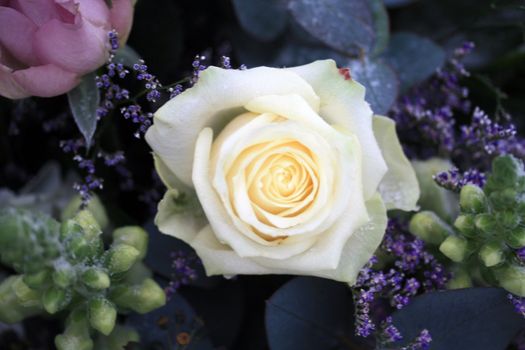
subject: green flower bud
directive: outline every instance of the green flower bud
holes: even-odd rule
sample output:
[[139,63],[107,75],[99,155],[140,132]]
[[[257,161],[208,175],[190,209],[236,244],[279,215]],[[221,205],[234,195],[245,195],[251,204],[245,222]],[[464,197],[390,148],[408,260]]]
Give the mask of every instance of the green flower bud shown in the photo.
[[147,278],[140,285],[128,286],[121,286],[115,289],[112,293],[112,300],[119,306],[130,309],[139,313],[147,313],[166,304],[166,296],[164,291],[154,280]]
[[55,344],[58,350],[92,350],[94,345],[89,333],[89,324],[84,307],[80,307],[73,310],[68,317],[66,321],[66,328],[64,333],[55,337]]
[[135,247],[140,253],[138,258],[142,260],[145,256],[147,252],[148,240],[148,235],[145,230],[138,226],[127,226],[116,229],[113,233],[114,241],[113,245],[117,245],[122,243]]
[[505,255],[504,248],[500,242],[491,242],[482,246],[479,252],[479,256],[482,261],[486,267],[492,267],[497,265],[501,263],[505,260]]
[[38,272],[28,274],[24,274],[23,279],[26,284],[31,288],[36,289],[40,289],[47,286],[49,283],[51,278],[49,270],[45,269]]
[[106,272],[101,269],[97,268],[90,268],[83,273],[81,278],[83,283],[90,288],[96,290],[108,289],[111,283],[110,278]]
[[120,245],[113,246],[109,252],[108,250],[108,255],[106,265],[111,274],[115,274],[125,272],[129,270],[133,265],[133,264],[139,260],[140,252],[134,247],[130,245],[124,244],[118,244]]
[[53,283],[58,287],[64,289],[70,286],[76,279],[76,275],[75,271],[69,263],[63,259],[59,259],[55,264],[55,270],[52,275]]
[[22,277],[17,277],[13,283],[12,288],[18,300],[19,304],[25,307],[34,307],[40,305],[40,297],[39,293],[31,288],[25,284]]
[[479,213],[485,211],[487,208],[487,202],[486,197],[483,191],[480,187],[470,184],[464,186],[461,190],[460,195],[460,206],[463,211],[471,213]]
[[74,219],[82,228],[85,235],[88,240],[95,237],[99,236],[102,232],[100,227],[98,223],[94,217],[92,213],[87,210],[83,210],[78,212],[74,218]]
[[60,237],[62,241],[66,240],[70,237],[75,236],[82,236],[84,235],[82,227],[74,220],[70,219],[70,220],[65,221],[61,224],[60,229]]
[[109,335],[112,331],[115,325],[117,311],[112,303],[105,299],[101,298],[89,300],[88,311],[89,309],[89,320],[92,327],[100,332],[105,335]]
[[118,350],[125,349],[127,344],[131,342],[139,342],[140,340],[139,334],[133,329],[129,327],[125,327],[117,324],[112,332],[108,336],[102,337],[97,337],[95,347],[97,349],[114,350]]
[[[104,229],[108,226],[109,220],[104,206],[97,195],[93,195],[90,199],[86,208],[93,216],[101,228]],[[81,208],[82,200],[80,196],[75,196],[62,212],[61,219],[63,221],[73,218],[80,209]]]
[[438,245],[450,235],[453,233],[452,228],[442,220],[434,213],[429,211],[422,211],[422,212],[415,214],[412,218],[409,225],[409,231],[416,236],[428,243]]
[[495,275],[501,287],[512,293],[521,297],[525,297],[525,268],[520,266],[514,265],[508,265],[503,267],[496,269],[495,271]]
[[459,289],[468,288],[472,287],[472,280],[469,275],[468,271],[462,268],[458,268],[454,270],[452,274],[452,278],[448,281],[447,286],[448,289]]
[[476,228],[480,230],[486,234],[490,234],[497,230],[497,226],[498,226],[496,221],[493,217],[492,215],[484,213],[485,214],[480,214],[476,215],[475,220],[475,224]]
[[468,252],[468,244],[467,240],[462,237],[458,236],[449,236],[440,244],[439,250],[446,256],[453,261],[458,263],[463,261],[466,256]]
[[517,203],[518,196],[516,191],[512,189],[508,188],[501,191],[496,191],[491,193],[489,197],[491,203],[494,208],[498,210],[511,209],[515,207]]
[[475,237],[477,234],[474,217],[471,215],[462,215],[458,216],[454,223],[454,225],[464,236],[469,237]]
[[51,287],[45,291],[42,297],[42,303],[45,309],[48,313],[53,314],[64,309],[71,301],[72,297],[70,291],[54,287]]
[[80,261],[86,258],[94,258],[100,256],[104,250],[103,243],[101,239],[97,237],[89,238],[82,235],[74,236],[67,240],[67,251],[70,256],[76,261]]
[[525,228],[521,227],[516,227],[515,229],[507,231],[506,234],[505,240],[508,245],[512,248],[517,249],[524,247],[525,247]]
[[12,246],[13,242],[17,242],[17,241],[21,234],[20,230],[23,230],[22,220],[17,216],[18,212],[13,209],[9,209],[0,211],[0,247],[6,247]]
[[520,218],[517,214],[510,210],[504,210],[506,211],[501,211],[496,213],[496,219],[499,224],[504,227],[508,229],[513,229],[518,226],[520,222]]
[[38,298],[38,295],[24,284],[22,277],[13,275],[3,280],[0,284],[0,322],[8,323],[10,324],[19,322],[28,317],[38,314],[42,311],[42,308]]

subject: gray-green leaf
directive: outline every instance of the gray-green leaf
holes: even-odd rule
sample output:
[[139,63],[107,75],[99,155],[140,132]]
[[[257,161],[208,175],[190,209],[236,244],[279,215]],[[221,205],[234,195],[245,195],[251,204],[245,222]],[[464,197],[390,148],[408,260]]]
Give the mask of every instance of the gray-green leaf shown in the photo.
[[93,72],[84,76],[79,85],[68,93],[68,98],[70,107],[75,121],[78,127],[85,139],[87,147],[89,147],[95,132],[97,124],[97,116],[96,112],[100,101],[99,92],[96,85],[95,78],[95,73]]

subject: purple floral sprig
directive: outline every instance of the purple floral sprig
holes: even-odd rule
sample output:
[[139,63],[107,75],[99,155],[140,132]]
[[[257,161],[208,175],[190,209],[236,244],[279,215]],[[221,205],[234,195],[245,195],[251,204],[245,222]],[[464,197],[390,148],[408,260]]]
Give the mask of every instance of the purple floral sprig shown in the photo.
[[171,253],[172,265],[171,263],[172,273],[170,283],[165,289],[166,294],[169,300],[176,293],[178,289],[184,285],[187,285],[198,278],[197,267],[202,263],[195,253],[191,252],[185,252],[180,250]]
[[[424,242],[409,234],[405,225],[398,220],[390,220],[386,232],[384,240],[379,249],[378,254],[386,267],[382,269],[375,268],[379,262],[379,257],[373,257],[369,262],[360,272],[353,290],[355,312],[356,334],[362,337],[368,337],[375,334],[378,341],[385,345],[400,340],[401,335],[385,314],[384,301],[393,309],[400,309],[407,305],[413,297],[419,294],[431,291],[444,289],[451,276],[430,252],[425,249]],[[421,349],[425,349],[424,344],[430,337],[423,334],[411,344],[421,343]],[[415,349],[418,347],[408,348],[406,349]]]
[[459,193],[463,187],[468,184],[472,184],[482,188],[486,182],[486,175],[478,170],[473,168],[467,170],[462,172],[457,168],[453,168],[447,171],[441,172],[433,176],[434,181],[441,187],[454,192]]

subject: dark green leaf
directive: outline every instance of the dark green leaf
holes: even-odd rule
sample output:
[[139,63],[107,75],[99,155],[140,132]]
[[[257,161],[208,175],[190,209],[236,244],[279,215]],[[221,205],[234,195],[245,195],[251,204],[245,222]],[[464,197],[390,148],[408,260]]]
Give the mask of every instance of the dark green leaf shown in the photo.
[[428,329],[433,340],[430,347],[434,350],[462,350],[466,349],[487,350],[504,350],[514,335],[525,326],[525,320],[513,310],[513,306],[507,298],[507,292],[502,289],[490,288],[470,288],[466,289],[427,293],[416,298],[407,306],[393,314],[394,324],[398,327],[407,342],[417,336],[422,329]]
[[356,55],[362,50],[369,51],[375,39],[373,19],[371,10],[366,0],[291,0],[289,7],[295,19],[304,29],[327,45],[337,50],[345,52],[352,55]]
[[343,344],[352,343],[353,325],[353,312],[350,289],[347,285],[324,279],[307,277],[299,277],[292,280],[280,288],[267,302],[265,322],[269,346],[273,350],[293,350],[298,349],[305,350],[334,349],[345,348]]
[[141,59],[140,55],[132,48],[130,46],[126,45],[118,50],[115,54],[115,56],[113,60],[115,63],[120,63],[127,67],[131,67]]
[[398,74],[401,90],[404,91],[410,87],[424,80],[434,73],[436,69],[442,66],[445,60],[445,53],[443,49],[429,39],[410,33],[396,33],[391,38],[389,46],[383,56],[386,60]]
[[97,116],[96,111],[100,100],[99,92],[96,85],[95,78],[96,74],[94,72],[84,76],[79,85],[68,93],[69,104],[75,121],[78,127],[85,139],[86,145],[90,146],[97,124]]
[[389,19],[388,14],[384,5],[383,0],[370,0],[369,3],[373,17],[375,34],[375,41],[372,52],[373,55],[377,55],[383,52],[387,48],[389,40]]
[[395,101],[398,95],[399,83],[396,75],[391,67],[381,61],[364,59],[351,61],[349,65],[352,77],[357,81],[365,86],[366,90],[365,100],[370,104],[374,113],[379,114],[386,114]]
[[233,5],[242,28],[250,34],[259,39],[265,41],[273,40],[283,32],[286,26],[288,16],[284,0],[233,0]]

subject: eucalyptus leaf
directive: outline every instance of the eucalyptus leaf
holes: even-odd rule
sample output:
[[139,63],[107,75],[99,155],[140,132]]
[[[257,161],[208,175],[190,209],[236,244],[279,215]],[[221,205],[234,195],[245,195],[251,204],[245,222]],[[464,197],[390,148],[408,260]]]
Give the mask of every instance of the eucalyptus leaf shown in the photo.
[[288,15],[285,0],[233,0],[234,8],[242,28],[251,35],[262,41],[269,41],[274,39],[280,35],[284,30],[286,26]]
[[435,72],[437,68],[441,67],[444,63],[446,58],[445,51],[431,40],[412,33],[403,32],[394,34],[391,39],[389,47],[383,56],[388,63],[395,69],[398,74],[401,86],[401,90],[404,91],[414,85],[423,81]]
[[370,105],[374,113],[379,114],[386,114],[397,98],[399,89],[399,82],[395,73],[389,65],[379,60],[370,60],[366,58],[362,60],[356,60],[350,61],[348,66],[350,70],[353,79],[365,86],[366,90],[365,99]]
[[332,349],[347,348],[342,345],[356,342],[352,339],[353,331],[353,313],[351,293],[347,285],[324,279],[308,277],[298,277],[285,284],[267,301],[265,322],[269,347],[273,350],[293,350],[297,349],[306,350]]
[[100,99],[99,92],[95,80],[96,74],[93,72],[84,76],[81,81],[80,84],[68,93],[68,97],[69,105],[75,121],[85,140],[88,147],[90,146],[97,126],[97,116],[96,112]]
[[[158,309],[142,315],[134,313],[127,318],[126,324],[132,327],[138,331],[140,336],[141,349],[163,349],[174,350],[183,348],[189,350],[211,350],[215,349],[207,336],[206,331],[201,319],[197,315],[189,303],[179,294],[176,292],[166,305]],[[182,337],[189,342],[186,344],[180,344]]]
[[113,62],[118,63],[120,63],[127,67],[131,67],[141,59],[140,55],[132,48],[130,46],[126,45],[127,46],[122,47],[116,51],[115,56],[113,59]]
[[387,48],[389,40],[390,33],[389,32],[389,19],[387,11],[384,5],[383,0],[370,0],[369,3],[373,17],[374,28],[375,34],[375,41],[372,52],[373,55],[377,55],[383,52]]
[[372,13],[367,0],[290,0],[289,7],[295,19],[304,29],[327,45],[337,50],[352,55],[357,55],[362,51],[369,52],[375,40],[374,26]]
[[503,350],[520,329],[525,326],[525,319],[516,313],[507,297],[508,292],[495,288],[469,288],[463,289],[428,293],[417,297],[407,306],[393,314],[394,323],[402,334],[405,343],[417,336],[422,329],[428,329],[432,338],[431,349],[436,350],[462,350],[466,349],[487,350]]

